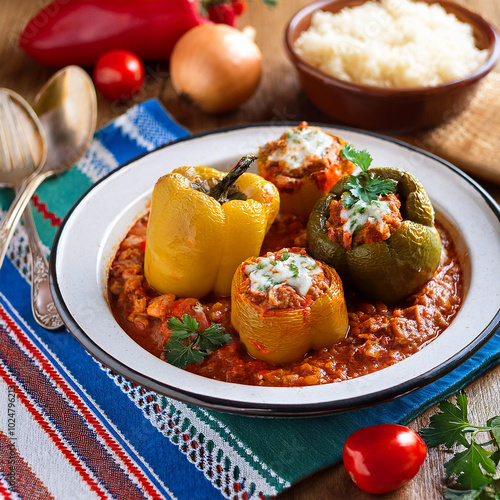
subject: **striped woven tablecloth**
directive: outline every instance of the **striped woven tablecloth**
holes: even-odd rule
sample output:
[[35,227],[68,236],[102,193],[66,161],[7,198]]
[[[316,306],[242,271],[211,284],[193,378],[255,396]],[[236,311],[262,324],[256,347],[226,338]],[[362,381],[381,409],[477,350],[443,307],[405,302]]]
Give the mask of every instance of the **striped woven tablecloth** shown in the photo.
[[[337,415],[303,419],[253,418],[211,411],[178,402],[142,388],[107,369],[89,355],[67,331],[48,332],[39,327],[32,317],[29,300],[30,276],[27,240],[22,225],[17,231],[0,274],[0,497],[29,499],[162,498],[201,500],[223,498],[245,499],[271,497],[305,475],[340,460],[343,440],[357,428],[378,423],[397,422],[406,423],[432,404],[453,393],[500,360],[500,337],[498,333],[475,355],[449,375],[410,395],[376,407]],[[33,198],[33,210],[40,234],[48,252],[61,221],[69,209],[94,182],[130,158],[187,134],[168,115],[157,101],[153,100],[137,106],[97,133],[88,153],[72,170],[43,184]],[[0,193],[0,202],[3,215],[14,195],[4,188]]]

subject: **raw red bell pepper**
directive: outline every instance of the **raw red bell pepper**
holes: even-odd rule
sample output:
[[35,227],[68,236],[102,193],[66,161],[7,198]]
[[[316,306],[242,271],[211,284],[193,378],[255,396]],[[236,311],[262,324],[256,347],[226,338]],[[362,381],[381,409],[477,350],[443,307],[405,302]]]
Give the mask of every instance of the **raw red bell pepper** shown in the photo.
[[62,66],[73,64],[84,66],[93,65],[101,55],[111,50],[122,49],[130,51],[146,60],[164,60],[168,59],[175,44],[180,37],[191,28],[209,21],[198,13],[198,0],[56,0],[39,12],[27,25],[20,38],[20,45],[33,59],[50,66]]

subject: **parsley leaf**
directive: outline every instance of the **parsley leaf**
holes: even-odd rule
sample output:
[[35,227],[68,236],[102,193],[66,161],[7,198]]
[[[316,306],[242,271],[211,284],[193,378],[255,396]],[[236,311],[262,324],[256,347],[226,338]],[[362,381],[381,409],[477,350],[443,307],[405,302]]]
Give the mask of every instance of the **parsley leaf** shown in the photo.
[[356,150],[352,144],[346,144],[346,145],[341,152],[344,158],[348,160],[357,165],[365,172],[367,171],[372,162],[371,156],[366,149],[361,151]]
[[[230,334],[222,334],[224,328],[217,324],[213,323],[203,332],[198,331],[199,326],[197,320],[184,313],[182,320],[174,317],[168,319],[167,324],[171,331],[171,337],[169,341],[164,344],[164,357],[167,362],[177,367],[182,368],[189,364],[202,362],[204,358],[210,354],[210,352],[226,344],[230,341]],[[186,339],[192,339],[189,343]]]
[[352,207],[356,202],[357,200],[355,196],[348,192],[347,192],[343,195],[342,202],[344,207],[348,209],[352,208]]
[[165,344],[165,360],[169,363],[180,368],[184,368],[188,364],[201,362],[208,353],[193,348],[191,344],[187,346],[178,341],[173,340]]
[[477,500],[481,498],[481,493],[477,490],[458,490],[450,488],[446,488],[444,494],[444,498],[447,500]]
[[344,158],[349,160],[357,165],[361,168],[362,172],[356,175],[348,175],[344,184],[345,192],[342,198],[342,203],[345,208],[350,209],[357,204],[362,206],[367,205],[376,200],[381,196],[385,196],[396,191],[397,183],[394,179],[383,179],[369,171],[368,169],[372,162],[372,158],[366,150],[358,151],[351,144],[347,144],[341,151]]
[[[420,433],[429,448],[443,443],[449,450],[456,445],[465,447],[462,451],[455,452],[454,456],[445,464],[445,470],[448,478],[454,478],[455,486],[445,489],[445,498],[450,500],[454,499],[473,500],[500,499],[500,480],[496,474],[496,468],[500,460],[500,416],[496,416],[489,419],[485,426],[474,425],[469,422],[467,412],[468,401],[465,392],[461,391],[457,395],[455,404],[443,400],[438,406],[440,412],[431,417],[429,427],[421,430]],[[478,442],[476,435],[488,432],[492,439],[487,442]]]
[[500,416],[497,416],[492,418],[487,421],[487,426],[491,428],[491,432],[495,440],[498,447],[500,447]]
[[438,408],[441,412],[433,415],[430,420],[430,427],[419,431],[427,446],[432,447],[443,443],[448,449],[458,443],[468,447],[468,442],[463,430],[471,428],[467,416],[467,399],[463,400],[460,392],[457,398],[457,406],[447,401],[443,401],[439,403]]
[[178,340],[187,338],[191,336],[192,334],[196,334],[198,330],[198,325],[197,321],[186,314],[184,314],[182,320],[175,317],[169,319],[167,323],[172,333],[172,337]]
[[495,474],[495,464],[489,457],[490,453],[473,440],[469,447],[463,451],[456,454],[445,464],[445,468],[446,472],[449,477],[453,475],[456,477],[457,483],[463,489],[475,490],[492,482],[492,476],[484,474],[483,470],[490,474]]
[[213,323],[199,336],[198,343],[199,349],[207,351],[212,351],[225,344],[229,342],[231,336],[227,333],[223,334],[224,328],[219,325]]

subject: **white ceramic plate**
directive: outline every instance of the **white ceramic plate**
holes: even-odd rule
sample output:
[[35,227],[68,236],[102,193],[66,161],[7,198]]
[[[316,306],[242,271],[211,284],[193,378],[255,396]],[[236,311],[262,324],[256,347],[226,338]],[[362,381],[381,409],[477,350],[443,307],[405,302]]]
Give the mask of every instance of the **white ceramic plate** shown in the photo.
[[299,415],[335,412],[371,405],[399,396],[429,383],[453,369],[476,351],[494,332],[500,323],[500,211],[494,201],[476,184],[458,169],[438,158],[388,138],[343,128],[323,127],[326,131],[340,136],[360,148],[366,148],[374,159],[373,166],[396,166],[412,172],[424,185],[435,207],[439,219],[452,232],[462,263],[466,283],[465,300],[451,326],[421,351],[395,365],[365,376],[343,382],[302,388],[254,387],[211,380],[176,368],[153,356],[133,341],[116,323],[106,301],[107,270],[119,243],[139,216],[146,211],[154,183],[162,175],[181,165],[207,165],[226,171],[243,155],[257,150],[258,146],[276,138],[291,125],[257,125],[223,130],[182,139],[129,162],[93,186],[69,213],[55,241],[51,262],[51,284],[58,309],[67,327],[91,354],[116,372],[152,390],[183,401],[215,409],[259,415]]

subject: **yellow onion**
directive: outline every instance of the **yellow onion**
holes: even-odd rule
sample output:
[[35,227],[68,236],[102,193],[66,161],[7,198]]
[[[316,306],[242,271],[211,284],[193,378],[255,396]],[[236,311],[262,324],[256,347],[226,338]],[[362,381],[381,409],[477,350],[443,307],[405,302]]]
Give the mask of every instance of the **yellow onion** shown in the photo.
[[256,260],[252,257],[239,266],[233,278],[231,294],[231,323],[238,332],[241,340],[250,355],[261,360],[277,365],[298,361],[310,350],[329,346],[345,337],[348,329],[348,315],[341,281],[335,270],[326,265],[322,265],[325,276],[331,282],[328,290],[308,306],[303,308],[265,309],[251,301],[244,291],[243,283],[248,277],[244,270],[244,264]]
[[184,35],[180,39],[175,46],[171,56],[170,65],[171,81],[176,92],[182,95],[186,95],[204,111],[208,113],[221,113],[235,109],[249,99],[257,88],[261,77],[262,61],[261,52],[250,36],[241,31],[224,24],[204,24],[191,29]]

